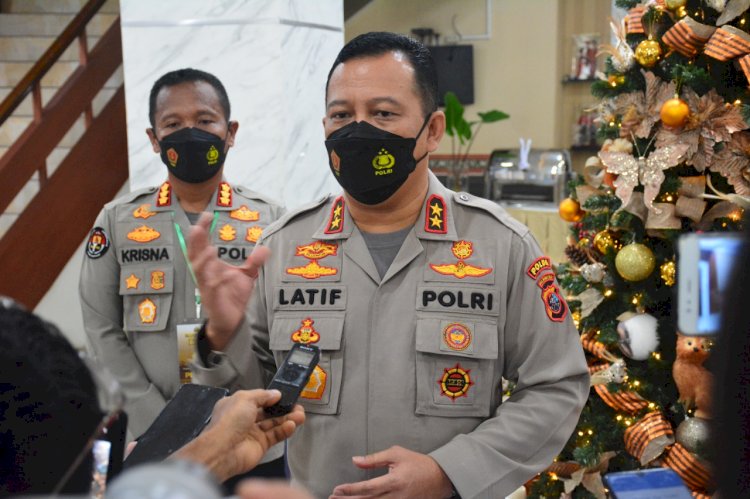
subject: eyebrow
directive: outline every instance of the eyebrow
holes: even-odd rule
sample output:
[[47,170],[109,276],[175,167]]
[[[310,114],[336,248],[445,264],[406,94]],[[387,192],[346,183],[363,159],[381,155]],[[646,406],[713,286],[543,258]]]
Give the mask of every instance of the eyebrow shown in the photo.
[[[369,104],[389,103],[395,105],[402,105],[399,101],[391,97],[387,96],[377,97],[369,100],[368,103]],[[329,109],[332,107],[340,105],[345,105],[350,102],[346,100],[341,99],[337,100],[334,100],[328,103],[326,107]]]
[[[217,116],[221,116],[221,114],[214,110],[210,108],[203,108],[198,110],[195,114],[197,116],[206,115]],[[179,113],[174,112],[165,114],[158,117],[158,121],[162,122],[163,121],[174,118],[175,117],[179,117]]]

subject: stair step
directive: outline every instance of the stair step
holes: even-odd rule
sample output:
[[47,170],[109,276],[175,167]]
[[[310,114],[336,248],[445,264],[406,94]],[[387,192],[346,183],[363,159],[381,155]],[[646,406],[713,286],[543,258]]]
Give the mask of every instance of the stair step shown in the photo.
[[[115,93],[119,85],[111,85],[102,89],[93,101],[93,109],[95,116]],[[33,107],[31,97],[26,97],[18,108],[17,107],[12,116],[18,118],[33,118]],[[42,99],[43,105],[49,102],[58,90],[58,88],[42,88]],[[0,102],[13,90],[9,87],[0,87]]]
[[[57,14],[71,13],[76,14],[87,2],[87,0],[0,0],[0,12],[9,13],[59,13]],[[119,14],[119,0],[107,0],[101,8],[99,12]]]
[[[0,86],[8,86],[12,87],[21,81],[21,80],[32,67],[34,63],[28,62],[0,62]],[[42,86],[52,85],[55,86],[61,86],[74,71],[79,66],[78,62],[56,62],[42,79]]]
[[[25,36],[0,36],[0,61],[5,62],[36,62],[51,45],[55,41],[56,37],[50,36],[41,36],[37,37]],[[71,44],[58,60],[63,62],[79,60],[79,47],[77,41]],[[87,44],[90,52],[100,38],[99,36],[87,36]]]
[[2,238],[12,225],[19,216],[15,214],[0,214],[0,238]]
[[[51,152],[46,161],[47,167],[47,177],[53,175],[56,170],[70,151],[72,147],[63,147],[61,146],[56,148]],[[8,149],[7,146],[0,146],[0,159]],[[36,172],[31,178],[35,180],[39,177]]]
[[[0,128],[0,146],[5,147],[11,146],[18,137],[25,131],[32,119],[30,118],[23,118],[11,117]],[[61,140],[58,145],[62,147],[72,147],[78,140],[85,130],[85,126],[81,118],[71,127]]]
[[[59,36],[73,18],[74,14],[26,14],[4,13],[0,17],[0,32],[5,36]],[[87,35],[101,36],[118,16],[118,14],[105,14],[101,13],[95,15],[87,25]]]

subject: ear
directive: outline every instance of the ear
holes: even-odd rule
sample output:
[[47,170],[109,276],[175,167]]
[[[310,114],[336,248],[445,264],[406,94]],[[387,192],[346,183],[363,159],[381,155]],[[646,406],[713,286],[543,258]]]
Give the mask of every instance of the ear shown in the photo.
[[443,111],[438,110],[438,111],[433,112],[426,127],[427,145],[427,151],[431,153],[437,150],[445,132],[446,123],[445,119],[445,115]]
[[152,146],[153,151],[158,154],[160,154],[161,150],[157,139],[153,128],[147,128],[146,133]]
[[226,141],[226,145],[227,149],[233,146],[235,141],[236,134],[240,124],[236,121],[229,121],[228,126],[228,132]]

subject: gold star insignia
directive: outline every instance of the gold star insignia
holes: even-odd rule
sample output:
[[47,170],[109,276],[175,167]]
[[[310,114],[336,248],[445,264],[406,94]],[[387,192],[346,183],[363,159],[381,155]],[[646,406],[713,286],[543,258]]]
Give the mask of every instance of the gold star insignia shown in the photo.
[[340,224],[341,220],[339,217],[335,217],[331,222],[330,228],[331,226],[332,230],[334,228],[338,228]]
[[431,217],[430,220],[431,226],[439,228],[443,227],[442,226],[442,219],[436,215],[436,216]]
[[340,217],[341,215],[342,209],[342,205],[338,204],[340,205],[336,206],[333,213],[336,218]]
[[440,216],[442,213],[443,209],[437,203],[430,206],[432,215]]
[[131,273],[131,275],[127,278],[126,279],[126,288],[129,289],[135,289],[137,288],[140,281],[138,277]]

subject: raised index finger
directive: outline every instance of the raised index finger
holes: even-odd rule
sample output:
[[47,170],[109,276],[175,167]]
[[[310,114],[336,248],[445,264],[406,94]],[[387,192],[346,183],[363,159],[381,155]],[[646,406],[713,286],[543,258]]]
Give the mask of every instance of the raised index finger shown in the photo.
[[191,261],[194,261],[206,248],[210,246],[209,233],[209,229],[212,219],[211,214],[204,212],[201,215],[197,224],[193,225],[190,231],[188,242],[188,256]]

